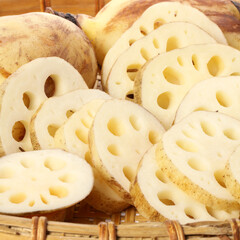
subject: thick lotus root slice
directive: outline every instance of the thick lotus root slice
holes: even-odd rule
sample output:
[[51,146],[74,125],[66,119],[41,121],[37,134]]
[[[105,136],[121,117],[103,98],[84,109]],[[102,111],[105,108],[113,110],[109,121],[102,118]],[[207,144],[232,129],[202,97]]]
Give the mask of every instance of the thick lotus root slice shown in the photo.
[[235,75],[240,75],[239,67],[240,63],[240,51],[228,46],[219,44],[201,44],[197,45],[193,45],[180,49],[176,49],[159,55],[148,62],[138,73],[134,82],[135,86],[134,93],[134,100],[141,105],[157,117],[167,130],[173,123],[177,109],[184,97],[194,84],[206,79],[213,77],[217,77]]
[[24,152],[10,154],[1,158],[0,165],[0,193],[1,197],[0,212],[6,214],[16,214],[20,215],[28,213],[45,213],[62,209],[73,205],[84,199],[92,190],[94,180],[91,166],[83,159],[76,155],[60,150],[54,149],[56,150],[44,150]]
[[170,51],[177,48],[182,48],[192,44],[216,43],[216,41],[207,33],[197,26],[193,24],[184,22],[174,22],[172,23],[165,24],[160,27],[134,43],[123,53],[120,55],[114,64],[109,74],[107,79],[106,88],[109,94],[114,97],[123,99],[134,98],[133,93],[134,80],[139,70],[147,61],[161,53]]
[[180,189],[168,179],[163,170],[159,168],[156,158],[156,150],[158,143],[151,148],[143,157],[139,165],[138,172],[136,177],[132,184],[130,192],[132,196],[134,204],[140,214],[148,219],[156,221],[163,221],[167,219],[172,220],[176,220],[183,224],[200,221],[218,221],[233,218],[239,218],[239,211],[237,210],[230,212],[222,210],[217,210],[206,206],[193,198]]
[[78,89],[80,90],[73,91],[63,95],[50,98],[43,102],[32,116],[30,124],[30,135],[33,148],[38,150],[42,149],[46,149],[55,148],[54,140],[54,136],[58,128],[62,126],[67,119],[75,112],[79,109],[86,103],[91,101],[91,100],[100,98],[103,99],[112,99],[109,95],[102,91],[95,89]]
[[230,210],[239,209],[239,204],[225,187],[224,180],[224,171],[226,163],[233,151],[240,143],[240,121],[221,113],[202,111],[198,111],[190,114],[181,121],[173,126],[163,135],[162,142],[162,146],[157,149],[156,154],[158,163],[160,167],[166,174],[170,178],[172,182],[178,185],[182,190],[207,206],[216,209]]
[[123,199],[131,204],[131,198],[129,191],[130,183],[136,173],[138,164],[146,150],[161,139],[164,129],[158,120],[151,114],[139,105],[126,100],[119,100],[115,99],[104,102],[95,116],[90,132],[89,138],[93,164],[102,175],[104,179],[108,182],[113,189],[118,192]]
[[87,89],[87,86],[80,74],[67,62],[61,58],[53,57],[47,58],[39,58],[22,66],[3,83],[0,87],[0,133],[1,131],[0,140],[0,155],[2,155],[20,151],[28,151],[33,149],[30,139],[29,126],[31,118],[34,113],[42,102],[48,98],[64,94],[71,91],[81,88]]

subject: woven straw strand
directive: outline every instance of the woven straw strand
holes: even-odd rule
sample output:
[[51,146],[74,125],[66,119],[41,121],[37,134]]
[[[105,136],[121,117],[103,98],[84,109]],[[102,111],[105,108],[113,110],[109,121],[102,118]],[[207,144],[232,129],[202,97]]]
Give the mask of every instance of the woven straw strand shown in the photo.
[[46,240],[47,230],[47,218],[45,217],[40,217],[38,223],[37,236],[37,240]]
[[165,223],[167,228],[170,240],[185,240],[184,232],[183,231],[182,227],[179,223],[178,221],[166,221]]
[[230,221],[229,219],[230,225],[232,230],[233,240],[239,240],[240,238],[239,229],[240,225],[240,221],[237,219],[231,219]]
[[108,240],[108,226],[106,222],[101,222],[98,224],[99,228],[99,240]]
[[34,216],[33,218],[32,216],[32,228],[31,226],[32,231],[31,236],[31,240],[37,240],[37,236],[38,224],[38,219],[39,221],[38,217]]

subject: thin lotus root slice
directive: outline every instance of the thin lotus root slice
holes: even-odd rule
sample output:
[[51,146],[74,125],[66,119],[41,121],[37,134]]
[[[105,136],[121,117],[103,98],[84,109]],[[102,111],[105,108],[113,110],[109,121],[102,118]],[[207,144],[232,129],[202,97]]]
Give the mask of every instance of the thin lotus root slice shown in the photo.
[[6,214],[16,214],[37,213],[54,211],[74,205],[84,199],[92,190],[94,180],[91,166],[83,159],[73,154],[60,150],[54,149],[56,150],[44,150],[24,152],[10,154],[1,158],[0,165],[0,193],[1,197],[0,202],[0,212]]
[[102,175],[107,182],[125,201],[131,203],[131,198],[129,191],[130,183],[136,173],[138,164],[146,150],[161,139],[164,129],[158,120],[151,114],[139,105],[126,100],[113,99],[104,102],[96,114],[90,131],[89,140],[90,148],[93,164]]
[[[228,44],[220,28],[205,15],[200,11],[188,5],[182,4],[178,2],[161,2],[153,5],[147,9],[145,11],[135,22],[128,30],[124,32],[121,36],[108,51],[104,59],[102,67],[102,82],[104,87],[107,81],[108,75],[113,65],[119,56],[126,50],[130,47],[132,43],[141,38],[147,35],[160,26],[166,23],[175,22],[189,22],[198,26],[208,33],[219,43],[224,44]],[[175,31],[178,29],[174,29],[174,33]]]
[[[83,158],[91,164],[89,165],[93,165],[91,159],[88,142],[88,137],[91,126],[96,113],[101,106],[105,101],[102,99],[96,99],[85,104],[68,119],[56,132],[54,139],[55,143],[55,147],[60,148],[65,150],[76,154]],[[101,174],[93,167],[94,177],[94,186],[92,191],[86,199],[87,202],[96,209],[110,214],[122,211],[124,209],[129,206],[106,182],[101,176]]]
[[83,105],[91,100],[100,98],[103,99],[110,99],[111,97],[103,91],[95,89],[78,89],[80,90],[73,91],[63,95],[50,98],[43,102],[32,116],[30,124],[30,134],[32,145],[35,150],[55,148],[54,140],[54,136],[58,128],[63,125],[66,120],[76,111]]
[[219,44],[201,44],[197,45],[193,45],[180,49],[176,49],[166,53],[161,54],[147,62],[136,76],[134,90],[134,98],[137,103],[141,105],[157,117],[166,129],[170,128],[173,123],[177,109],[184,97],[194,84],[200,81],[213,77],[236,75],[240,75],[239,67],[240,63],[240,51],[228,46]]
[[221,113],[202,111],[198,111],[190,114],[181,121],[173,126],[163,135],[162,142],[162,147],[158,147],[156,154],[158,163],[161,169],[165,171],[167,176],[180,188],[195,199],[212,208],[228,210],[239,209],[239,205],[226,188],[223,177],[224,170],[226,163],[232,152],[240,143],[240,121]]
[[225,182],[227,188],[234,197],[240,203],[240,161],[240,146],[238,146],[231,155],[230,158],[229,158],[225,168],[224,178],[224,182]]
[[161,53],[169,51],[177,48],[181,48],[193,44],[216,43],[216,41],[207,33],[197,26],[193,24],[184,22],[175,22],[171,23],[165,24],[160,27],[134,43],[123,53],[120,55],[114,64],[109,74],[107,81],[106,88],[109,94],[114,97],[124,99],[133,98],[133,89],[135,76],[136,76],[138,71],[147,61]]
[[240,120],[240,76],[231,76],[229,77],[217,77],[205,80],[198,83],[192,87],[183,99],[176,113],[174,123],[178,122],[192,112],[197,111],[203,110],[208,111],[214,111],[223,113]]
[[61,58],[53,57],[47,58],[38,58],[22,66],[3,83],[0,87],[0,154],[1,155],[7,154],[20,151],[28,151],[33,149],[30,138],[29,125],[32,116],[42,102],[48,98],[64,94],[71,91],[81,88],[87,88],[87,86],[79,73],[67,62]]
[[180,189],[167,178],[163,170],[161,170],[158,166],[156,158],[156,147],[162,143],[158,143],[151,148],[143,157],[139,165],[137,175],[131,186],[130,191],[135,206],[140,214],[148,219],[155,221],[163,221],[167,219],[172,220],[176,220],[181,224],[199,221],[218,221],[233,218],[239,218],[239,211],[237,210],[230,212],[222,210],[216,210],[206,206],[203,204],[197,201]]

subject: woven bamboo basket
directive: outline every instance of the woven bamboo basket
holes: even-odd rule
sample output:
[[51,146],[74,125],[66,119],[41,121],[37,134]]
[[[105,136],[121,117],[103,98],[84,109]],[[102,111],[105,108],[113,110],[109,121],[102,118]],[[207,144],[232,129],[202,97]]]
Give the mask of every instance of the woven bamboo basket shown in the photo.
[[[113,240],[118,239],[125,240],[158,239],[163,240],[167,239],[174,240],[224,240],[240,240],[240,219],[229,219],[228,221],[208,222],[200,222],[182,225],[176,221],[156,222],[150,222],[140,215],[134,207],[130,207],[122,212],[110,215],[104,213],[96,210],[89,206],[86,202],[82,201],[74,206],[69,208],[64,216],[63,221],[51,221],[49,216],[39,216],[23,217],[0,215],[0,240],[76,240],[98,239],[105,240],[111,239]],[[97,13],[103,7],[106,2],[103,0],[95,0],[95,9],[90,11]],[[50,0],[40,0],[40,10],[45,11],[47,7],[52,7]]]

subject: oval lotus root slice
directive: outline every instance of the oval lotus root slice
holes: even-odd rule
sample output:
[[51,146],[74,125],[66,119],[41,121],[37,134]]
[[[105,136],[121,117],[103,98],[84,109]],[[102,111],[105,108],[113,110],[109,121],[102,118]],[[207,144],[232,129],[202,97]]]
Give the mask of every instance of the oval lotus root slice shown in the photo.
[[138,164],[144,153],[155,143],[161,139],[164,129],[158,120],[151,114],[139,105],[126,100],[121,100],[115,99],[104,102],[96,114],[91,129],[89,138],[90,148],[93,164],[102,175],[103,177],[118,194],[126,201],[131,202],[131,198],[129,191],[130,183],[136,173]]
[[43,102],[32,116],[30,124],[30,135],[32,144],[34,149],[46,149],[55,148],[54,140],[54,136],[58,128],[76,111],[83,105],[88,102],[94,99],[110,99],[111,97],[103,91],[95,89],[80,89],[75,91],[70,92],[63,95],[50,98]]
[[[117,59],[124,51],[128,49],[131,44],[137,40],[147,35],[157,28],[163,24],[171,22],[189,22],[198,26],[208,33],[218,42],[222,44],[228,44],[220,28],[205,15],[200,11],[188,5],[182,4],[178,2],[163,2],[161,3],[155,4],[145,10],[143,14],[137,19],[129,29],[125,31],[109,50],[106,55],[103,62],[102,69],[102,82],[105,87],[108,75],[113,65]],[[174,32],[177,30],[175,28]]]
[[[85,159],[92,166],[91,155],[89,151],[88,138],[89,131],[90,129],[96,113],[101,106],[105,101],[102,99],[96,99],[85,104],[68,119],[56,132],[54,139],[55,143],[55,147],[60,148],[65,150],[76,154]],[[94,186],[92,191],[86,199],[87,202],[96,209],[110,214],[122,211],[124,209],[129,206],[106,182],[102,177],[100,173],[93,167],[94,177]]]
[[57,149],[53,150],[44,150],[24,152],[10,154],[1,158],[0,165],[0,203],[0,212],[6,214],[15,214],[19,215],[29,213],[45,213],[62,209],[73,205],[84,199],[92,190],[94,180],[91,166],[83,159],[76,155]]
[[27,151],[33,149],[30,139],[29,128],[30,119],[41,103],[48,98],[64,94],[71,91],[81,88],[87,89],[87,86],[80,74],[67,62],[61,58],[53,57],[47,58],[39,58],[22,66],[3,83],[0,87],[0,136],[0,155],[8,154],[22,150]]
[[146,36],[140,39],[131,45],[125,52],[120,55],[114,64],[108,76],[106,87],[109,94],[114,97],[123,99],[128,98],[133,98],[133,89],[135,76],[136,76],[138,71],[147,61],[161,53],[169,51],[177,48],[181,48],[193,44],[216,43],[216,41],[207,33],[196,25],[190,23],[184,22],[175,22],[171,23],[165,24],[150,33]]
[[193,45],[180,49],[176,49],[166,53],[163,53],[152,59],[139,71],[134,82],[134,96],[137,103],[141,105],[157,117],[166,129],[170,128],[173,123],[177,109],[184,97],[194,84],[200,81],[213,77],[217,77],[235,75],[240,75],[239,67],[240,61],[240,51],[228,46],[219,44],[200,44],[198,45]]
[[227,188],[237,201],[240,202],[240,174],[239,170],[240,160],[240,146],[238,146],[233,152],[228,160],[227,164],[226,164],[224,176],[224,181],[226,185]]
[[130,191],[135,206],[140,214],[148,219],[155,221],[163,221],[167,219],[172,220],[176,220],[183,224],[199,221],[216,221],[239,217],[239,211],[237,210],[230,212],[222,210],[216,210],[210,207],[208,207],[194,199],[179,188],[168,179],[164,172],[164,170],[159,168],[156,159],[156,148],[159,143],[151,147],[143,157],[140,163],[136,177],[131,186]]
[[162,142],[162,147],[158,147],[157,151],[157,160],[160,168],[164,170],[173,183],[177,184],[182,190],[207,206],[218,209],[223,209],[228,210],[239,209],[239,205],[226,188],[223,175],[226,163],[234,149],[240,144],[240,121],[221,113],[202,111],[198,111],[190,114],[172,127],[163,135]]
[[175,124],[192,112],[201,110],[221,112],[237,119],[240,120],[240,76],[230,76],[228,77],[216,77],[202,81],[194,85],[189,91],[183,99],[177,110],[174,122]]

